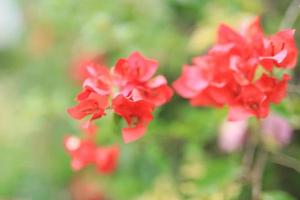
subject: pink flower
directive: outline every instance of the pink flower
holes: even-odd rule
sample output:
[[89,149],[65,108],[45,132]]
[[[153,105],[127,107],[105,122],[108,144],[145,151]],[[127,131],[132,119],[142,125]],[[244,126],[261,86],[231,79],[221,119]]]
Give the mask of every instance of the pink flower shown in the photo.
[[289,144],[291,140],[293,131],[290,125],[286,119],[278,115],[271,114],[271,115],[262,121],[262,131],[264,138],[265,142],[270,143],[268,144],[272,143],[277,146],[281,147],[285,146]]
[[[286,119],[278,115],[270,114],[268,117],[261,121],[261,129],[258,135],[266,146],[274,148],[283,147],[289,144],[291,140],[293,131],[291,127]],[[218,143],[221,150],[230,153],[236,151],[242,148],[248,138],[247,139],[248,124],[247,120],[242,120],[240,121],[226,121],[222,123],[219,133]]]
[[221,150],[225,152],[230,153],[241,149],[243,146],[246,140],[248,126],[248,122],[245,120],[241,121],[224,121],[221,126],[219,134],[218,143]]

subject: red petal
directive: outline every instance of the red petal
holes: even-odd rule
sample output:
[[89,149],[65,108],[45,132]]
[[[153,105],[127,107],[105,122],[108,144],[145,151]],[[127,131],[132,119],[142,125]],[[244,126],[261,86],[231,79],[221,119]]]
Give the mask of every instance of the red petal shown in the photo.
[[87,135],[88,136],[90,137],[95,135],[97,131],[97,127],[93,122],[92,124],[91,120],[89,120],[85,122],[81,125],[81,127],[83,130]]
[[233,106],[229,108],[228,120],[231,121],[235,121],[244,120],[248,118],[249,117],[254,116],[254,113],[251,112],[243,107],[239,106]]
[[96,158],[95,163],[97,168],[99,172],[104,173],[110,173],[114,171],[116,167],[118,161],[119,153],[119,148],[116,146],[113,146],[109,147],[101,147],[97,149],[96,154]]
[[291,79],[292,78],[288,75],[286,73],[283,77],[283,78],[273,89],[273,91],[270,98],[272,102],[276,103],[280,103],[285,96],[286,96],[287,82],[287,81]]
[[219,26],[218,35],[218,43],[222,44],[227,43],[232,43],[230,42],[239,43],[244,43],[244,40],[242,36],[237,32],[230,27],[224,24],[222,24]]
[[155,60],[149,59],[145,57],[138,52],[134,52],[129,56],[128,61],[128,62],[130,66],[139,65],[135,67],[139,68],[138,69],[138,76],[139,74],[138,80],[141,81],[146,81],[150,79],[155,73],[158,67],[158,62]]
[[183,68],[181,76],[173,83],[173,86],[176,92],[180,95],[185,98],[190,98],[194,97],[200,92],[208,86],[208,78],[204,72],[205,69],[202,69],[202,67],[192,66],[190,67],[186,65]]
[[145,133],[146,131],[146,127],[142,126],[136,126],[138,127],[128,128],[124,128],[122,129],[122,133],[123,139],[125,143],[129,143],[137,140],[142,137]]
[[190,100],[191,105],[194,106],[209,106],[222,107],[223,105],[224,104],[220,104],[213,99],[209,94],[207,90],[204,91],[200,93],[196,96]]
[[146,58],[143,56],[138,52],[134,52],[126,59],[119,59],[113,69],[113,73],[117,84],[122,86],[122,85],[128,83],[126,82],[138,81],[143,82],[147,81],[153,76],[156,71],[158,66],[158,62],[157,61]]

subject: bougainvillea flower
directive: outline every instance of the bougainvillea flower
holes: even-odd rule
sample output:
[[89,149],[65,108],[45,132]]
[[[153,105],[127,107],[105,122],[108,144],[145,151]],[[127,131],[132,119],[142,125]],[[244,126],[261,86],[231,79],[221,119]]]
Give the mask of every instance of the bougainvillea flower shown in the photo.
[[116,168],[119,155],[119,147],[117,146],[110,146],[108,147],[98,147],[95,153],[95,164],[98,171],[102,173],[107,174],[113,172],[115,169]]
[[64,141],[64,145],[66,150],[71,156],[72,157],[71,166],[73,170],[77,171],[81,169],[90,164],[94,163],[96,146],[94,142],[90,140],[81,140],[77,137],[73,136],[67,136]]
[[289,144],[291,140],[293,131],[288,121],[284,118],[280,116],[274,114],[270,114],[267,118],[262,121],[262,128],[263,138],[265,142],[271,146],[275,146],[282,147]]
[[149,80],[155,73],[158,67],[158,63],[157,61],[146,58],[143,56],[138,52],[133,52],[127,59],[125,58],[119,59],[113,69],[113,73],[116,81],[118,85],[123,85],[128,83],[129,82],[144,82]]
[[83,139],[83,140],[77,137],[73,136],[69,136],[65,138],[64,144],[66,151],[72,156],[71,166],[73,170],[77,171],[89,165],[95,165],[98,171],[104,174],[110,173],[114,171],[116,167],[118,159],[119,153],[119,147],[115,145],[111,146],[103,146],[97,147],[95,143],[91,138]]
[[137,86],[132,90],[131,94],[131,98],[135,101],[140,100],[144,100],[156,106],[160,106],[169,101],[173,94],[173,90],[167,85],[167,82],[164,76],[159,75],[143,84]]
[[112,86],[110,74],[108,69],[106,68],[104,68],[96,70],[92,68],[87,68],[87,69],[89,73],[89,77],[84,80],[82,87],[86,90],[92,91],[100,95],[109,95],[111,92],[111,86]]
[[[283,147],[289,144],[292,137],[293,131],[287,119],[276,114],[271,113],[268,117],[260,121],[261,125],[261,134],[258,135],[260,138],[268,148],[274,149]],[[241,120],[239,121],[224,121],[222,124],[219,132],[218,143],[220,149],[225,152],[230,153],[241,149],[249,138],[247,137],[247,133],[249,126],[248,120]]]
[[262,50],[263,46],[263,38],[264,36],[263,29],[261,26],[260,21],[260,17],[256,16],[258,17],[256,17],[249,22],[251,23],[245,23],[245,25],[246,26],[242,27],[241,34],[245,37],[247,41],[253,45],[254,45],[255,49],[259,51]]
[[68,109],[68,113],[75,119],[81,119],[88,115],[91,115],[91,119],[96,119],[104,115],[105,113],[105,109],[108,105],[108,98],[105,96],[99,95],[95,93],[90,93],[85,99],[81,101],[74,107]]
[[220,129],[219,133],[218,144],[221,150],[225,152],[230,153],[238,150],[242,148],[247,138],[247,134],[248,124],[247,120],[242,120],[240,121],[224,121],[221,126]]
[[198,95],[198,93],[202,91],[204,89],[209,85],[209,81],[207,75],[205,74],[210,74],[206,71],[210,69],[208,69],[203,67],[191,66],[185,65],[182,70],[182,74],[181,75],[173,84],[173,86],[178,94],[179,94],[183,97],[188,98],[192,98]]
[[255,116],[259,118],[263,118],[267,116],[269,111],[269,102],[267,97],[265,93],[264,93],[258,88],[254,85],[250,85],[243,87],[242,90],[236,100],[235,105],[230,106],[229,116],[229,120],[242,120],[246,118],[251,116]]
[[101,73],[101,71],[106,69],[106,68],[103,55],[82,55],[76,58],[75,58],[70,69],[70,73],[72,78],[75,80],[79,81],[81,83],[90,76],[90,74],[89,69],[93,69],[93,70],[98,72]]
[[167,85],[167,81],[164,76],[160,75],[155,77],[153,77],[157,69],[158,65],[157,61],[146,58],[137,52],[133,52],[128,58],[123,58],[118,60],[115,66],[112,70],[112,75],[114,82],[119,89],[119,93],[133,100],[133,101],[137,101],[142,99],[148,101],[156,106],[160,106],[170,100],[173,94],[172,89]]
[[95,136],[96,133],[98,129],[98,127],[90,120],[87,121],[81,124],[81,129],[82,129],[85,134],[86,132],[87,137],[91,137]]
[[123,128],[122,130],[123,138],[125,143],[131,142],[136,140],[143,136],[146,130],[148,123],[153,119],[152,112],[154,108],[153,105],[143,100],[136,101],[132,101],[122,95],[120,95],[113,99],[113,104],[112,102],[114,112],[119,115],[125,119],[129,127],[127,128]]
[[280,31],[274,35],[269,37],[270,38],[265,39],[264,44],[265,42],[265,50],[264,54],[260,57],[261,61],[261,63],[265,68],[269,70],[272,69],[273,65],[275,65],[280,68],[294,68],[297,62],[298,49],[297,49],[294,37],[295,30],[291,29],[287,29],[287,30]]
[[267,95],[269,101],[270,101],[273,103],[280,103],[285,96],[286,94],[287,83],[291,78],[289,75],[285,74],[283,75],[282,80],[280,80],[274,77],[269,76],[265,74],[263,74],[260,79],[256,81],[256,86],[263,92]]
[[224,24],[221,24],[218,29],[218,34],[217,43],[222,44],[226,44],[231,43],[238,44],[242,46],[244,45],[245,41],[245,40],[241,34],[235,31],[235,30],[228,26]]
[[249,117],[254,116],[258,118],[264,118],[268,116],[269,112],[269,108],[272,103],[280,103],[286,94],[287,82],[290,78],[286,73],[282,78],[275,76],[274,68],[287,69],[294,67],[296,63],[298,51],[295,45],[294,36],[294,30],[287,29],[279,32],[269,37],[265,36],[259,22],[259,18],[257,17],[239,32],[224,24],[220,25],[216,44],[203,56],[198,56],[194,58],[191,65],[184,65],[181,76],[172,84],[176,92],[183,97],[189,99],[192,106],[206,106],[221,107],[225,105],[229,107],[229,120],[243,120]]
[[[97,129],[94,121],[102,117],[108,112],[112,112],[123,118],[128,125],[121,130],[124,142],[127,143],[134,141],[140,138],[145,134],[148,125],[153,118],[152,113],[155,108],[164,104],[171,99],[173,92],[171,88],[167,85],[167,81],[165,77],[161,75],[154,76],[158,66],[158,62],[144,57],[138,52],[134,52],[127,58],[122,58],[117,61],[115,66],[110,70],[104,66],[93,62],[85,62],[85,72],[86,78],[83,82],[82,87],[82,91],[76,95],[77,105],[67,110],[72,118],[80,120],[88,116],[87,121],[83,122],[81,127],[87,139],[81,140],[75,137],[66,138],[65,145],[67,150],[72,157],[72,165],[74,169],[80,169],[89,164],[95,164],[98,170],[103,173],[110,173],[115,167],[119,153],[118,147],[97,147],[94,142]],[[77,144],[76,149],[72,150],[72,141]],[[88,160],[84,160],[83,155],[88,152]]]

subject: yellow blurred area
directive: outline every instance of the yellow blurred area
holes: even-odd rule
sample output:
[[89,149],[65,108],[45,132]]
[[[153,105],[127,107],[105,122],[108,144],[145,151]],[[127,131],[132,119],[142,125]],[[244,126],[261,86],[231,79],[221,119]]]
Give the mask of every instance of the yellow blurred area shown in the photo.
[[[198,24],[191,35],[188,45],[189,52],[193,54],[205,51],[216,39],[218,27],[221,23],[227,24],[238,29],[242,24],[251,19],[257,15],[262,12],[262,2],[258,0],[248,1],[250,0],[240,0],[241,6],[247,9],[243,10],[237,10],[233,11],[230,8],[222,6],[222,4],[217,4],[213,1],[206,6],[204,10],[208,17],[198,23]],[[255,15],[253,15],[253,12],[258,13]]]

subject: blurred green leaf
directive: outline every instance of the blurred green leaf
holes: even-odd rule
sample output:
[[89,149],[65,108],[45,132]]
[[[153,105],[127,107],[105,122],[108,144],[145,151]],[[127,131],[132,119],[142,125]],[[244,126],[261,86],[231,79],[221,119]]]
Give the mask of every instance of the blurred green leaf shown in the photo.
[[265,192],[263,195],[263,200],[296,200],[296,199],[292,197],[292,196],[285,192],[281,191],[268,191],[270,192]]

